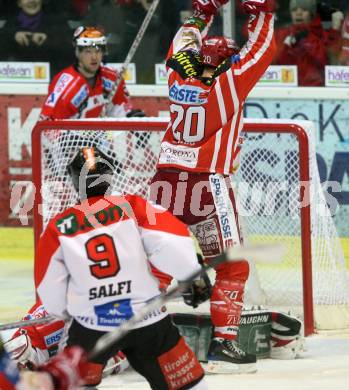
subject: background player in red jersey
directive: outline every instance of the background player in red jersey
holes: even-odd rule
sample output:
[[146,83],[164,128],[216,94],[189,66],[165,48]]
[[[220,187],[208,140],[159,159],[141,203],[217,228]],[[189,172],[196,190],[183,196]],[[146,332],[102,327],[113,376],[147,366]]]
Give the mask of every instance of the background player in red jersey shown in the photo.
[[[60,319],[73,318],[69,328],[67,345],[79,345],[89,352],[101,336],[111,331],[132,317],[134,313],[147,307],[149,301],[160,294],[158,282],[149,271],[149,262],[180,281],[186,281],[193,273],[202,270],[196,259],[196,252],[187,227],[168,212],[159,213],[158,208],[136,195],[111,196],[107,194],[115,168],[112,161],[95,147],[85,148],[77,151],[67,168],[75,188],[79,194],[81,202],[53,218],[49,223],[39,241],[34,272],[37,291],[48,313]],[[165,306],[151,312],[138,322],[126,336],[117,342],[111,344],[109,350],[89,362],[89,373],[94,374],[95,386],[100,382],[103,365],[119,350],[124,352],[131,366],[146,378],[153,389],[187,389],[206,390],[203,370],[194,353],[187,345],[170,319]]]
[[[225,37],[206,37],[214,15],[220,6],[229,0],[193,0],[194,14],[185,23],[175,36],[167,58],[168,78],[171,119],[162,143],[157,168],[151,187],[151,196],[154,201],[161,204],[188,225],[199,241],[204,257],[208,258],[220,254],[228,247],[242,244],[242,240],[234,194],[229,175],[237,169],[239,154],[242,142],[240,133],[243,126],[243,106],[248,94],[269,66],[275,51],[274,30],[273,4],[266,0],[242,0],[242,7],[251,15],[248,28],[248,40],[241,51],[233,40]],[[233,372],[254,372],[256,368],[256,357],[241,350],[236,342],[243,301],[244,287],[249,274],[249,264],[244,258],[239,262],[222,265],[216,268],[216,278],[211,297],[211,319],[214,325],[214,336],[209,349],[207,370],[220,373]]]
[[107,50],[107,39],[103,32],[94,27],[87,27],[81,26],[74,31],[73,44],[75,49],[76,63],[64,69],[54,77],[49,87],[49,93],[41,112],[40,120],[64,119],[87,118],[95,118],[103,115],[111,117],[136,116],[143,116],[145,115],[141,110],[133,109],[129,98],[129,94],[126,88],[124,79],[121,80],[115,91],[115,83],[118,77],[118,73],[114,70],[102,64],[102,62]]

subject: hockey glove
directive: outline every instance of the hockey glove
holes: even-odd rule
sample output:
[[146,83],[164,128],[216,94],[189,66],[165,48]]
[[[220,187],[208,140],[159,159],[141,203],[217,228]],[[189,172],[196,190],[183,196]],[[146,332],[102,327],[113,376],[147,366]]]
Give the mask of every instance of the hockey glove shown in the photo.
[[209,278],[206,272],[203,271],[200,279],[193,281],[190,287],[182,293],[182,298],[183,296],[184,303],[194,308],[198,307],[198,305],[206,301],[210,298],[211,294],[212,286]]
[[133,109],[129,111],[126,115],[126,117],[144,117],[147,115],[140,109]]
[[275,10],[275,1],[273,0],[241,0],[241,3],[242,7],[247,14],[257,14],[261,12],[274,12]]
[[192,2],[192,6],[194,10],[202,14],[207,15],[215,15],[220,7],[228,2],[230,0],[193,0]]
[[88,365],[85,352],[80,347],[75,346],[64,349],[62,352],[50,359],[48,363],[38,368],[38,371],[48,373],[52,377],[56,390],[69,390],[76,389],[84,383],[84,379],[87,373],[87,367]]
[[7,341],[4,345],[12,360],[14,360],[17,364],[19,369],[34,369],[34,368],[38,362],[37,362],[35,349],[32,346],[30,338],[29,338],[25,329],[21,329],[21,334]]

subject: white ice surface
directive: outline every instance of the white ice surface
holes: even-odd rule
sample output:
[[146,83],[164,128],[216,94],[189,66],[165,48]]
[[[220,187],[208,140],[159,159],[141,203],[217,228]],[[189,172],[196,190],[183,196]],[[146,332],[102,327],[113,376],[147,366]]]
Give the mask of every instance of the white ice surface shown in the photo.
[[[210,375],[206,376],[209,389],[216,390],[326,390],[349,390],[349,339],[346,335],[340,336],[321,336],[318,335],[307,338],[307,350],[302,358],[294,360],[276,360],[266,359],[258,361],[258,372],[254,374],[234,375]],[[98,389],[117,389],[144,390],[149,388],[145,380],[131,369],[124,373],[106,378],[102,382]]]
[[[349,334],[338,334],[337,335],[327,336],[318,335],[306,338],[307,350],[301,359],[287,361],[266,359],[258,361],[258,370],[257,374],[231,375],[215,375],[205,376],[210,390],[326,390],[349,390]],[[1,323],[19,319],[33,303],[34,297],[31,265],[20,262],[5,263],[0,261],[1,270],[0,275],[0,305]],[[124,373],[104,379],[98,389],[114,389],[137,390],[150,389],[143,378],[130,369]],[[5,339],[9,337],[11,332],[6,332]]]

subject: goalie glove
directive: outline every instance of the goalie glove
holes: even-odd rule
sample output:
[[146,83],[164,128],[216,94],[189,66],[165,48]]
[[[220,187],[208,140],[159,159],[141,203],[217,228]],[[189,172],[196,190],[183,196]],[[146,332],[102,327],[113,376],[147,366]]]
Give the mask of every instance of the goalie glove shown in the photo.
[[275,1],[273,0],[241,0],[241,4],[244,11],[248,14],[257,14],[261,12],[274,12],[275,10]]
[[10,354],[11,359],[15,361],[20,369],[26,368],[33,370],[38,363],[35,348],[32,346],[30,338],[29,338],[27,333],[23,328],[20,335],[8,341],[4,344],[6,351]]
[[228,2],[230,0],[193,0],[192,2],[192,6],[194,10],[198,12],[199,14],[203,14],[207,16],[211,15],[215,15],[220,7]]
[[200,279],[193,281],[189,288],[185,290],[182,294],[183,299],[184,303],[194,308],[198,307],[198,305],[210,299],[212,287],[210,280],[206,272],[203,271]]

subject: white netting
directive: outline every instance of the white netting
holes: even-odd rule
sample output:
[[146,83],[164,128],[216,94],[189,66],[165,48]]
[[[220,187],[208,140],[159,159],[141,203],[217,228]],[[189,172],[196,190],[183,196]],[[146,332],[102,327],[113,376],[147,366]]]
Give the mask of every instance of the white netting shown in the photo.
[[[264,131],[260,133],[248,133],[242,151],[241,167],[237,177],[232,179],[236,184],[240,214],[242,215],[244,233],[248,242],[282,242],[287,249],[285,259],[279,264],[258,264],[252,272],[246,297],[248,302],[287,308],[293,307],[302,310],[303,302],[301,240],[299,189],[299,154],[297,137],[290,134],[271,133]],[[88,126],[84,121],[85,130],[54,130],[46,129],[41,135],[43,226],[47,224],[48,220],[77,201],[76,194],[66,170],[67,163],[76,150],[82,146],[96,145],[107,155],[113,158],[119,169],[113,180],[113,190],[120,192],[138,194],[147,197],[149,181],[154,174],[160,143],[163,133],[146,131],[149,126],[149,120],[144,122],[143,131],[107,131],[87,130]],[[311,122],[297,121],[309,135],[310,152],[311,200],[311,214],[313,281],[316,327],[329,329],[349,327],[349,279],[335,227],[328,210],[320,183],[315,154],[314,129]],[[274,119],[271,123],[286,123]]]
[[[257,273],[250,280],[251,290],[246,299],[254,303],[264,303],[269,306],[301,308],[303,299],[300,208],[299,149],[297,136],[291,134],[269,133],[247,134],[243,149],[241,167],[237,176],[238,181],[237,190],[244,231],[248,242],[282,242],[287,249],[283,262],[278,265],[257,264]],[[296,123],[301,125],[308,135],[309,151],[311,226],[314,312],[316,327],[320,329],[349,328],[349,279],[339,239],[321,185],[316,161],[315,144],[315,129],[311,122],[301,121]],[[259,295],[254,294],[257,285]]]
[[67,165],[76,151],[80,148],[86,146],[96,146],[108,156],[112,158],[118,168],[113,178],[113,191],[119,191],[123,193],[136,194],[146,197],[148,192],[148,184],[154,173],[155,164],[157,160],[159,147],[162,136],[161,132],[131,131],[116,131],[60,130],[48,130],[42,133],[42,173],[43,225],[45,226],[50,219],[70,206],[77,203],[77,195],[67,171]]

